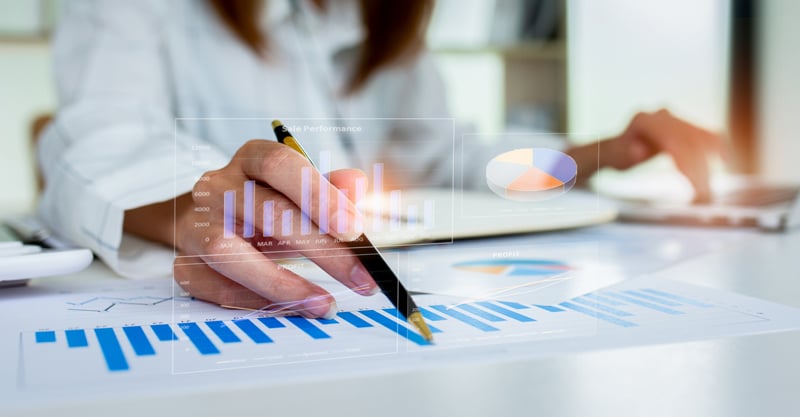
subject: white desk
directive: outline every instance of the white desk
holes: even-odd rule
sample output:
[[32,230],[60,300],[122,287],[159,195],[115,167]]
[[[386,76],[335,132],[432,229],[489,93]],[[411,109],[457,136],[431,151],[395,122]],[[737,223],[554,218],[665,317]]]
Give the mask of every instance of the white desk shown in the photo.
[[[50,405],[44,397],[29,413],[39,415],[159,416],[178,415],[361,415],[404,416],[416,415],[457,416],[585,416],[787,416],[800,414],[800,331],[660,346],[641,347],[500,363],[460,364],[456,366],[433,365],[431,369],[392,374],[274,384],[241,384],[231,380],[229,390],[221,392],[201,389],[179,390],[165,394],[132,392],[128,398]],[[721,251],[695,258],[661,271],[657,275],[730,290],[800,308],[800,233],[782,235],[754,233],[751,237]],[[227,378],[222,371],[218,378]]]

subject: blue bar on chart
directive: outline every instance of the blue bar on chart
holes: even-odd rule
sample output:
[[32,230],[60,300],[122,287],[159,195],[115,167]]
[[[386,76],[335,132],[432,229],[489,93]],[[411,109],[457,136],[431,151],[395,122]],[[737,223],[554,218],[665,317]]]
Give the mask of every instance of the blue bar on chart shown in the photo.
[[566,311],[563,309],[555,306],[547,305],[538,305],[538,304],[534,306],[545,311],[556,313],[554,312],[561,312]]
[[334,319],[318,318],[314,319],[319,323],[324,325],[337,324],[338,324],[338,321]]
[[200,328],[197,324],[193,322],[187,323],[180,323],[179,327],[186,335],[193,344],[202,355],[219,354],[219,350]]
[[223,224],[223,238],[231,238],[235,237],[235,215],[236,217],[235,208],[236,192],[232,190],[224,191]]
[[268,343],[272,343],[274,341],[256,326],[255,323],[250,320],[246,319],[240,319],[232,321],[255,343],[258,344]]
[[[382,311],[384,311],[394,318],[405,323],[409,323],[406,317],[400,314],[396,308],[387,308]],[[442,330],[434,326],[427,324],[428,327],[431,333],[441,333]]]
[[337,195],[337,223],[336,227],[339,232],[343,232],[349,229],[349,225],[348,221],[349,217],[347,212],[348,198],[348,190],[342,188]]
[[[320,230],[320,234],[327,234],[329,231],[329,212],[330,208],[329,191],[328,187],[320,187],[318,192],[319,196],[319,219],[318,226]],[[319,159],[319,170],[327,177],[331,169],[331,151],[321,151]]]
[[37,331],[35,334],[36,343],[54,343],[56,340],[56,336],[54,331]]
[[435,313],[434,313],[427,309],[420,307],[418,307],[420,312],[425,320],[434,321],[440,321],[445,320],[447,319],[443,317]]
[[357,328],[361,328],[374,327],[370,323],[362,319],[353,313],[351,312],[340,312],[336,315],[352,325]]
[[424,211],[423,216],[424,226],[423,224],[425,230],[429,230],[434,228],[435,222],[435,205],[433,200],[425,200],[423,208]]
[[664,298],[672,299],[681,302],[685,304],[706,308],[713,307],[713,305],[705,303],[677,295],[653,289],[642,289],[642,291],[654,294]]
[[123,326],[123,331],[128,339],[137,356],[144,356],[155,355],[155,351],[146,336],[143,330],[140,326]]
[[493,322],[498,322],[505,321],[505,319],[496,315],[490,313],[472,305],[466,304],[461,304],[456,307],[469,313],[488,321]]
[[443,305],[432,305],[429,307],[443,314],[451,317],[462,322],[485,332],[498,331],[499,329],[495,327],[489,325],[481,321],[468,316],[452,308],[449,308]]
[[515,309],[528,309],[529,307],[523,304],[511,301],[500,300],[499,302],[505,305]]
[[176,336],[171,327],[167,324],[154,324],[150,326],[155,334],[159,341],[171,341],[178,340],[177,336]]
[[263,201],[262,218],[263,218],[262,235],[264,237],[272,237],[274,234],[274,201]]
[[292,222],[293,214],[292,209],[287,209],[282,212],[282,225],[281,234],[284,236],[288,236],[292,234],[293,228]]
[[572,302],[580,304],[589,307],[620,317],[626,317],[631,316],[634,314],[601,304],[595,301],[590,301],[581,297],[576,297],[571,300]]
[[396,231],[400,229],[400,223],[402,218],[401,209],[401,190],[394,190],[389,193],[390,219],[390,231]]
[[224,343],[238,343],[242,340],[222,321],[216,321],[206,321],[205,323],[217,336]]
[[629,295],[631,295],[635,297],[640,298],[659,304],[672,307],[676,307],[682,305],[677,302],[656,297],[652,295],[641,293],[637,291],[629,290],[625,290],[624,292]]
[[373,223],[373,231],[378,232],[382,230],[382,224],[381,215],[383,211],[382,197],[383,191],[383,177],[384,165],[381,163],[373,164],[373,193],[376,198],[373,209],[376,215],[374,216]]
[[65,333],[67,341],[68,348],[73,348],[88,347],[88,341],[84,330],[80,329],[72,329],[70,330],[66,330]]
[[301,235],[309,235],[311,232],[311,223],[310,219],[311,213],[311,196],[312,192],[311,181],[312,167],[301,167]]
[[276,318],[274,317],[261,317],[263,318],[258,318],[259,321],[268,328],[270,329],[281,328],[285,328],[286,326]]
[[610,323],[624,327],[633,327],[637,326],[636,324],[631,322],[627,321],[593,310],[574,304],[570,302],[563,302],[558,304],[566,308],[589,316],[598,319],[606,321]]
[[610,299],[605,297],[590,293],[586,294],[584,294],[583,297],[591,299],[596,301],[602,303],[612,306],[622,306],[626,304],[624,303]]
[[679,315],[684,314],[683,312],[655,304],[630,297],[622,294],[615,293],[608,291],[610,292],[605,293],[606,296],[611,297],[625,301],[631,304],[635,304],[649,309],[672,315]]
[[522,322],[532,322],[536,321],[536,320],[503,307],[491,302],[485,301],[478,301],[477,304],[485,308],[493,311],[500,314],[517,321]]
[[[393,308],[384,308],[383,311],[387,312],[391,316],[403,322],[404,323],[408,323],[408,319],[399,312],[396,308],[392,307]],[[442,331],[440,328],[432,326],[429,322],[428,324],[428,329],[433,333],[441,333]]]
[[306,319],[302,317],[298,316],[286,316],[285,318],[292,324],[305,333],[314,339],[328,339],[332,337],[317,327],[312,323]]
[[419,334],[400,324],[400,323],[385,316],[379,312],[374,310],[364,310],[358,312],[371,319],[383,327],[388,329],[414,343],[418,345],[428,345],[432,344],[426,340]]
[[251,238],[255,236],[255,181],[246,181],[244,185],[243,220],[243,238]]
[[415,205],[409,205],[407,208],[407,228],[414,231],[417,227],[418,219],[418,207]]
[[129,366],[113,328],[96,328],[94,331],[97,338],[107,366],[109,371],[124,371],[129,370]]

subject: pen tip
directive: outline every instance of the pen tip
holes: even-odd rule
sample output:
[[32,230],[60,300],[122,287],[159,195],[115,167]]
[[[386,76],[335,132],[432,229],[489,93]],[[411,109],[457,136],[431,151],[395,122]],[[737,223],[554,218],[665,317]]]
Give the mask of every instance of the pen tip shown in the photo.
[[282,123],[278,120],[277,119],[272,121],[272,127],[273,129],[278,127],[282,125]]
[[432,343],[433,341],[433,335],[423,318],[419,311],[415,311],[408,316],[408,321],[412,323],[420,332],[423,337],[427,342]]

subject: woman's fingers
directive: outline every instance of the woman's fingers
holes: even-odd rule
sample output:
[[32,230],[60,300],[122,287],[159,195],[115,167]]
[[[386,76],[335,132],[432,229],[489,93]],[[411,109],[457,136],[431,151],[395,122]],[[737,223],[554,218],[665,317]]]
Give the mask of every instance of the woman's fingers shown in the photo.
[[208,266],[199,256],[182,256],[177,258],[174,264],[174,274],[176,282],[187,292],[196,298],[225,306],[253,309],[263,309],[273,304],[273,303],[249,289],[223,276]]
[[723,141],[719,136],[675,117],[665,110],[650,114],[640,113],[633,120],[628,130],[623,136],[631,135],[637,140],[646,143],[656,152],[665,152],[671,156],[680,172],[689,180],[695,191],[695,200],[700,201],[708,201],[711,194],[709,156],[722,154],[724,150]]
[[[350,228],[340,231],[338,225],[349,224],[356,224],[359,215],[354,204],[316,170],[307,159],[289,147],[275,142],[260,140],[253,140],[244,145],[237,153],[233,161],[239,164],[242,171],[247,177],[260,181],[284,195],[300,208],[304,203],[314,199],[319,204],[308,204],[309,213],[305,213],[316,223],[320,225],[321,217],[327,216],[327,223],[331,225],[329,232],[338,238],[348,241],[356,239],[361,233]],[[344,218],[343,222],[338,220]]]
[[362,171],[358,169],[343,169],[332,171],[327,175],[329,182],[337,188],[343,191],[352,203],[358,203],[358,199],[365,197],[368,185],[368,180],[366,174]]
[[326,291],[266,257],[247,241],[237,236],[232,238],[222,238],[220,232],[220,238],[213,239],[205,244],[202,252],[197,255],[211,268],[221,275],[249,289],[260,296],[275,303],[293,306],[291,310],[309,317],[331,317],[336,311],[336,305],[331,295]]

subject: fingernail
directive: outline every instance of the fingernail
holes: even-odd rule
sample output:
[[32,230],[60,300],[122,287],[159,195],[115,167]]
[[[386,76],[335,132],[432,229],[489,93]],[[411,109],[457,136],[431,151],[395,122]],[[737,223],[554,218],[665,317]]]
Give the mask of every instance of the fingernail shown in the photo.
[[350,279],[356,286],[355,291],[362,295],[373,295],[377,293],[379,289],[366,269],[360,264],[358,264],[352,268],[350,275]]
[[315,296],[306,299],[303,303],[303,309],[309,316],[316,317],[320,317],[328,319],[333,318],[338,311],[338,309],[335,300],[328,300],[328,296]]

